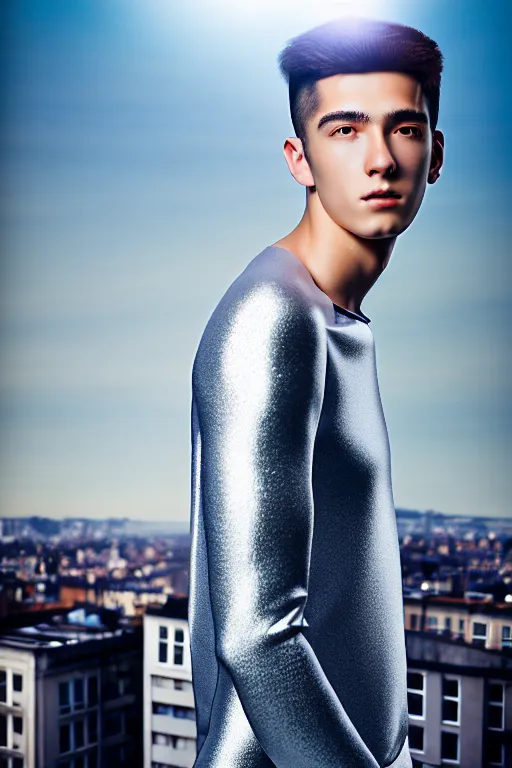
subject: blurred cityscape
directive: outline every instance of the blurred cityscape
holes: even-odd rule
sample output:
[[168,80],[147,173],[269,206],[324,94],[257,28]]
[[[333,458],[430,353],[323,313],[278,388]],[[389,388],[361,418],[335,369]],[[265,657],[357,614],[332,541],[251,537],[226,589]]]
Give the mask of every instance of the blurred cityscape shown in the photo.
[[[196,729],[188,628],[188,565],[190,546],[188,524],[139,522],[127,519],[55,519],[29,517],[0,519],[0,768],[102,768],[113,766],[135,768],[191,768],[196,756]],[[405,630],[408,666],[409,743],[416,766],[456,765],[462,768],[512,767],[512,519],[449,516],[438,512],[397,509],[403,581]]]

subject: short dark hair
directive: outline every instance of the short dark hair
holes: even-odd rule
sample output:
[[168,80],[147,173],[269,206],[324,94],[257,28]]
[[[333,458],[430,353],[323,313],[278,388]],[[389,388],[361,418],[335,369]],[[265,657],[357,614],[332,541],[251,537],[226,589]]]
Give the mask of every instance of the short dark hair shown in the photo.
[[443,56],[436,42],[415,28],[397,23],[372,19],[351,17],[334,20],[316,27],[288,41],[278,58],[280,72],[288,82],[291,119],[296,134],[304,143],[306,122],[319,107],[315,81],[334,75],[389,71],[399,72],[410,75],[420,83],[427,103],[431,130],[436,128],[438,117]]

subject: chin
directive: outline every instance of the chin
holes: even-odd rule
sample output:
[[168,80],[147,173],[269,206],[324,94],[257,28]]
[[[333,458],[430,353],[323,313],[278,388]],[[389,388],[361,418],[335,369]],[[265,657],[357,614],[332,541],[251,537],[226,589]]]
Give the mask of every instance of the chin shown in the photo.
[[395,238],[406,230],[409,226],[411,222],[397,219],[393,220],[388,217],[387,222],[385,217],[382,217],[380,221],[375,221],[369,222],[364,226],[351,231],[358,236],[367,239],[376,239]]

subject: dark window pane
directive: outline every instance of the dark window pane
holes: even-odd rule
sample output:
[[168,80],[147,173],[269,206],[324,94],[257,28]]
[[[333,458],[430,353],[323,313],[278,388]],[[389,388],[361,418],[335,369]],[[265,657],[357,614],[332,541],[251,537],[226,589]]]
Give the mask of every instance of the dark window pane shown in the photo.
[[409,672],[407,674],[407,687],[416,690],[423,691],[423,685],[424,677],[421,673]]
[[499,705],[490,704],[488,708],[488,727],[495,728],[503,728],[502,716],[503,710],[503,706]]
[[174,664],[178,664],[182,665],[183,663],[183,646],[179,645],[175,645],[174,648]]
[[74,762],[74,768],[84,768],[84,757],[82,756],[78,756],[80,757],[75,757]]
[[442,731],[441,734],[441,759],[457,760],[458,758],[457,754],[458,748],[458,734]]
[[23,691],[22,690],[22,675],[20,674],[15,674],[17,673],[13,674],[13,690],[19,692]]
[[13,731],[18,734],[22,734],[23,732],[23,722],[22,717],[13,716]]
[[442,720],[449,721],[458,722],[458,702],[450,700],[444,699],[442,703]]
[[167,639],[168,637],[168,628],[165,626],[160,626],[159,629],[159,635],[160,639]]
[[451,629],[451,617],[445,617],[445,622],[444,622],[446,630],[447,629]]
[[5,714],[0,714],[0,746],[7,746],[7,718]]
[[418,618],[417,614],[411,614],[410,619],[410,625],[411,629],[415,630],[417,627],[417,622]]
[[490,731],[492,732],[488,732],[487,745],[488,762],[500,763],[504,764],[503,755],[503,738],[502,734],[497,733]]
[[12,768],[24,768],[23,763],[24,762],[22,757],[14,757],[12,763]]
[[5,670],[0,670],[0,702],[6,702],[7,688],[7,676]]
[[486,635],[486,629],[487,625],[483,623],[475,622],[473,625],[473,634],[480,635]]
[[442,690],[443,696],[458,697],[459,685],[459,681],[455,679],[449,679],[443,678],[442,685]]
[[84,746],[84,724],[83,720],[78,720],[74,722],[74,748],[76,749],[80,748]]
[[88,714],[88,743],[96,743],[98,739],[97,738],[98,734],[97,727],[97,712],[93,712]]
[[423,716],[423,696],[420,694],[408,692],[407,696],[408,698],[408,710],[409,714],[419,716]]
[[167,663],[167,643],[163,642],[159,642],[159,662],[162,663]]
[[423,742],[424,728],[414,725],[409,725],[409,748],[416,749],[422,751],[424,750]]
[[98,684],[97,677],[88,677],[88,695],[87,702],[88,706],[95,706],[98,701]]
[[75,709],[82,709],[84,705],[84,682],[82,678],[78,678],[74,680],[74,705]]
[[499,684],[489,684],[489,701],[496,702],[503,702],[503,685]]
[[60,753],[64,753],[70,751],[70,729],[69,724],[64,724],[60,726]]
[[98,762],[98,755],[97,748],[92,751],[88,753],[88,768],[97,768]]
[[60,707],[65,707],[69,706],[69,687],[68,682],[60,682],[59,685],[59,703]]
[[184,642],[184,631],[181,629],[175,629],[175,642]]

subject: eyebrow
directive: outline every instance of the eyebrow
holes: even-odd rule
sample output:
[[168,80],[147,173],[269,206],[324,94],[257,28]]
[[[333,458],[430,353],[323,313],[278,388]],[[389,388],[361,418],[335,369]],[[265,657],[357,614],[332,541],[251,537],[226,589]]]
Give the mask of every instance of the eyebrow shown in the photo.
[[[363,123],[373,122],[371,116],[364,112],[342,110],[324,114],[319,121],[317,128],[320,129],[327,123],[343,120],[350,122]],[[428,116],[425,112],[413,109],[402,109],[395,110],[384,115],[385,119],[394,123],[409,121],[418,122],[424,124],[428,124]]]

